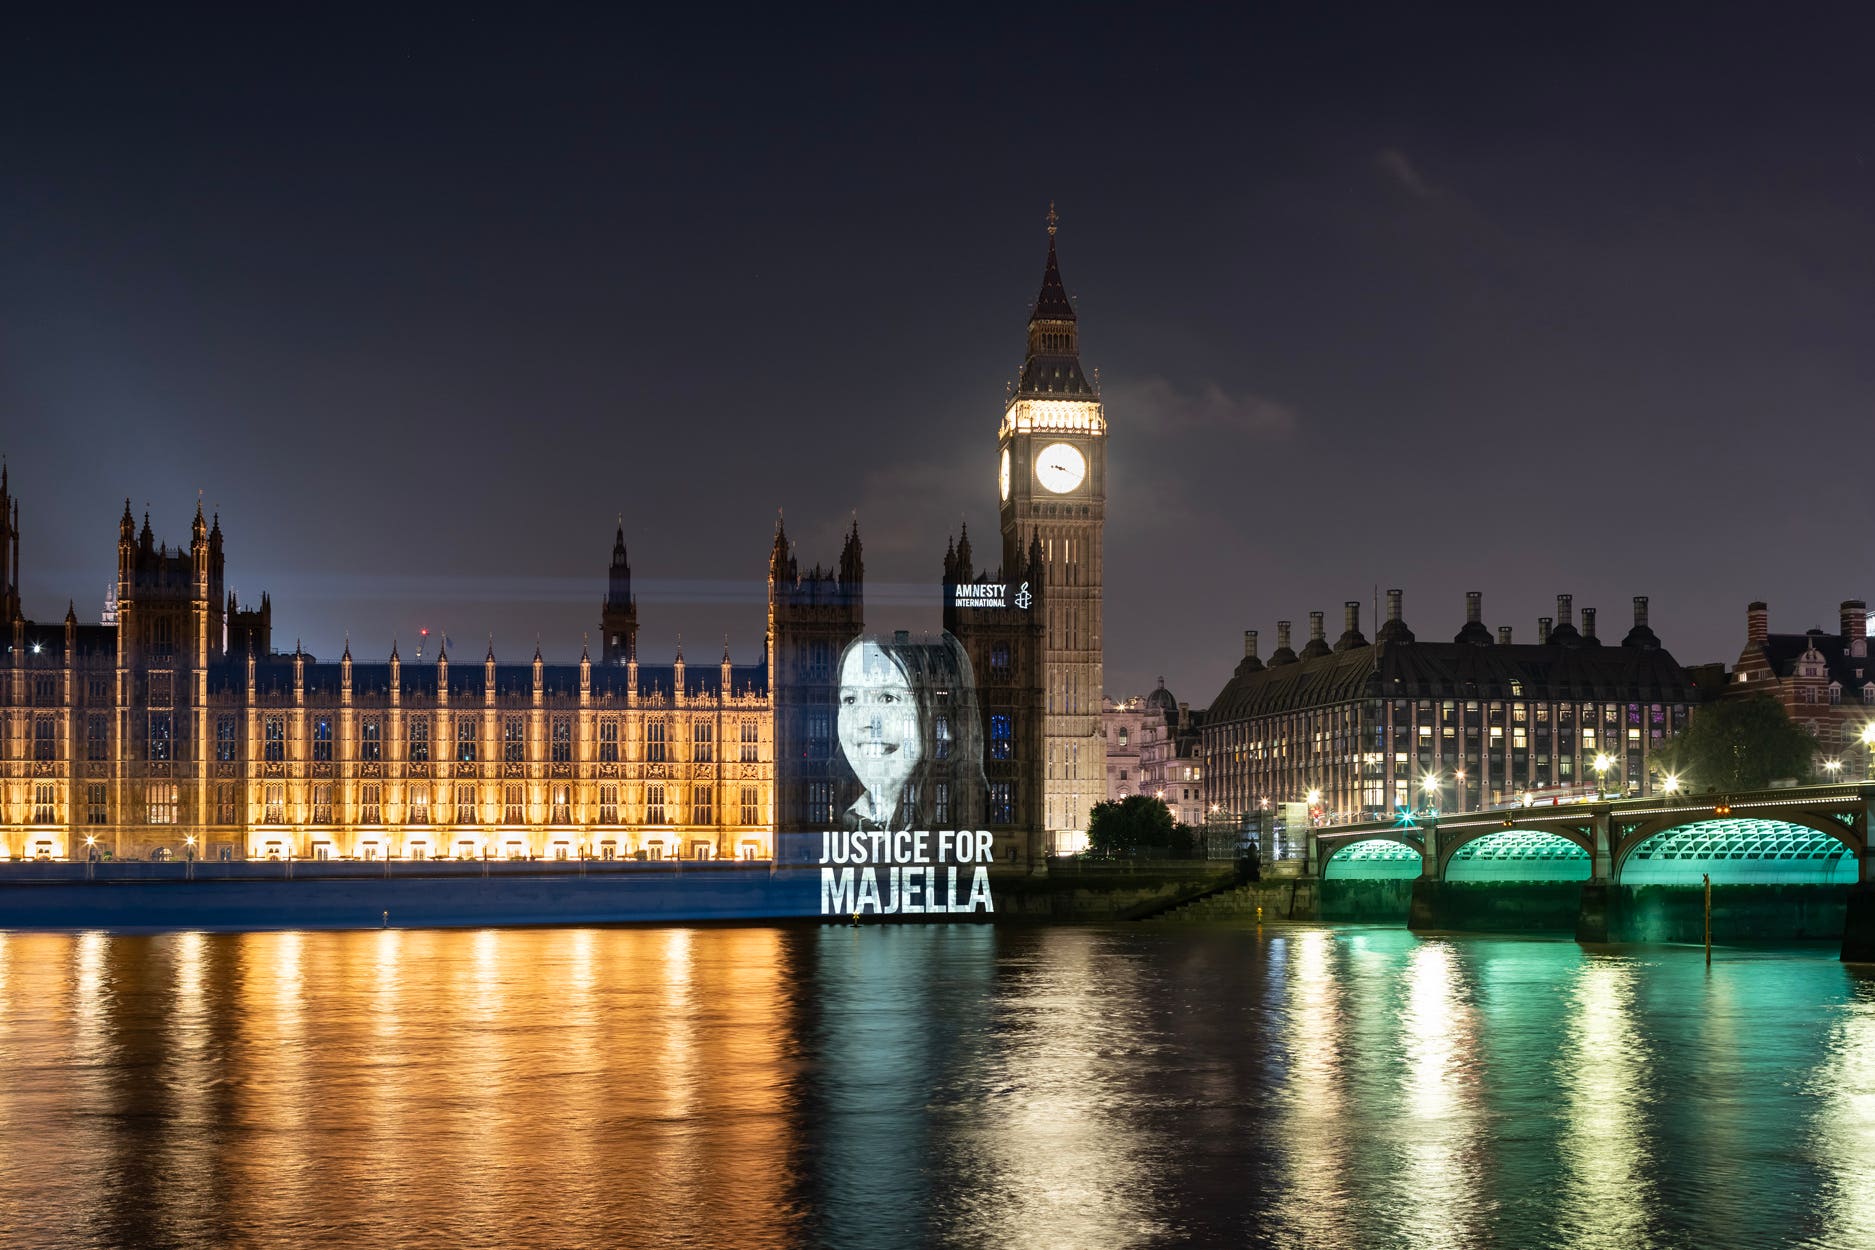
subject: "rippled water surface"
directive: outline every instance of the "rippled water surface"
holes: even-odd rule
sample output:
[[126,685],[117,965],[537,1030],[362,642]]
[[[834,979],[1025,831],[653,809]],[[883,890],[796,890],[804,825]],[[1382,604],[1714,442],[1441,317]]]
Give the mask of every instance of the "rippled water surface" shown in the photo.
[[1590,954],[1570,942],[1418,938],[1380,929],[932,928],[525,930],[136,936],[0,934],[0,1246],[294,1246],[1103,1247],[1158,1246],[1432,1247],[1875,1246],[1875,979],[1837,964],[1828,950],[1720,954],[1709,973],[1696,949]]

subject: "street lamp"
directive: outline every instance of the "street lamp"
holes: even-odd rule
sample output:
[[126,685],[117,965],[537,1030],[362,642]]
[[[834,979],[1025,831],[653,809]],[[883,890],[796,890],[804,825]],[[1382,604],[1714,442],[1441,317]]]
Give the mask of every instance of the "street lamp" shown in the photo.
[[1833,758],[1825,761],[1823,765],[1824,769],[1829,775],[1831,780],[1837,779],[1843,767],[1842,760]]
[[1593,766],[1597,776],[1597,798],[1606,798],[1605,779],[1607,773],[1613,766],[1613,759],[1605,753],[1598,753],[1594,758]]
[[1861,741],[1869,748],[1870,754],[1865,770],[1865,780],[1875,780],[1875,722],[1871,722],[1863,727],[1861,734]]
[[1678,793],[1682,785],[1677,774],[1669,774],[1664,778],[1663,785],[1664,793],[1670,796]]
[[1462,814],[1463,810],[1463,790],[1466,774],[1462,768],[1455,770],[1455,790],[1454,803],[1455,811]]
[[1422,779],[1421,786],[1426,808],[1429,812],[1436,812],[1438,795],[1441,787],[1440,777],[1435,773],[1428,772]]

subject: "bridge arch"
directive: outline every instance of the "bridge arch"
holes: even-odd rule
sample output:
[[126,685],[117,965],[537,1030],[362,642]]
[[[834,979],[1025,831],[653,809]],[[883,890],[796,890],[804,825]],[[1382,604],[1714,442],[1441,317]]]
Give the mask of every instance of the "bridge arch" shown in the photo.
[[1710,817],[1691,821],[1667,817],[1632,830],[1617,850],[1616,879],[1625,885],[1697,885],[1705,875],[1716,884],[1768,883],[1853,885],[1859,880],[1862,845],[1852,830],[1829,818],[1782,810],[1776,818],[1753,816]]
[[1323,848],[1322,880],[1363,880],[1417,878],[1423,873],[1423,853],[1420,847],[1403,839],[1397,834],[1378,833],[1343,840]]
[[1586,836],[1573,827],[1515,827],[1480,831],[1442,850],[1442,878],[1450,882],[1520,882],[1587,881],[1592,874],[1591,845]]

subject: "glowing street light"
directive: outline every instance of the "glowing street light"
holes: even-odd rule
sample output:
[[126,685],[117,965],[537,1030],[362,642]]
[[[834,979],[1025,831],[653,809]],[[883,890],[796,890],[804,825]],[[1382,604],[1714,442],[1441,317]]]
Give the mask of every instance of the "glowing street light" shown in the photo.
[[1607,753],[1598,753],[1595,757],[1593,764],[1597,777],[1597,797],[1606,797],[1606,791],[1605,780],[1607,772],[1613,767],[1614,761]]
[[1834,779],[1839,775],[1842,769],[1843,765],[1841,760],[1832,758],[1825,761],[1823,765],[1826,772]]
[[1681,783],[1677,774],[1670,774],[1665,777],[1663,784],[1663,790],[1668,795],[1673,795],[1678,793],[1681,787]]

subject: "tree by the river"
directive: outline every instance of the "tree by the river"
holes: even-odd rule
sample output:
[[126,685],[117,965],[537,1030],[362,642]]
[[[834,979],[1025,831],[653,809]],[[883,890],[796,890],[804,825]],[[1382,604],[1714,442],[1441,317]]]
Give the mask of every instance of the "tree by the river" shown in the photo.
[[1652,755],[1655,769],[1678,775],[1684,787],[1695,790],[1750,790],[1784,779],[1812,780],[1818,743],[1812,735],[1791,720],[1779,703],[1765,694],[1739,699],[1724,698],[1697,708],[1689,725]]

